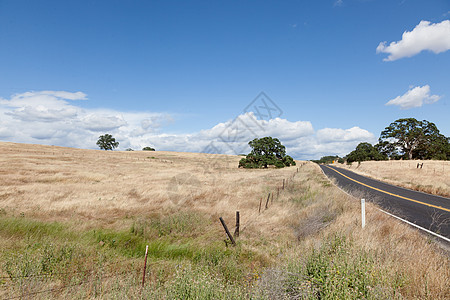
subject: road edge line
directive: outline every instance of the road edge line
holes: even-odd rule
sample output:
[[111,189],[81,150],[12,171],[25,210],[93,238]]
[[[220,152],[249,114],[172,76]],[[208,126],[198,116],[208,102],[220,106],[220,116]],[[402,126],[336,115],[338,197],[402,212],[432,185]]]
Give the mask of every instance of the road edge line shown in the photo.
[[[386,214],[399,220],[420,230],[422,230],[439,238],[450,243],[450,239],[440,235],[434,232],[424,228],[418,225],[406,220],[387,212],[377,207],[375,208],[385,214]],[[357,198],[341,188],[336,184],[328,177],[320,166],[319,167],[323,174],[333,185],[346,194],[351,197],[357,200],[359,199]]]
[[380,183],[388,185],[393,187],[402,189],[408,191],[424,194],[424,195],[428,195],[441,198],[445,200],[450,200],[450,198],[445,197],[440,195],[432,194],[417,190],[401,186],[400,186],[387,182],[381,180],[370,176],[369,175],[365,175],[354,172],[354,170],[344,168],[337,166],[333,166],[335,167],[339,169],[340,169],[352,172],[357,175],[364,177],[366,177],[372,180],[380,182]]
[[[378,188],[374,186],[357,180],[353,178],[348,175],[344,174],[332,167],[328,166],[325,166],[329,169],[332,170],[342,176],[358,184],[369,188],[376,191],[395,197],[423,205],[441,210],[445,211],[450,212],[450,209],[440,206],[421,201],[411,198],[397,194],[389,192],[381,188]],[[354,173],[356,175],[361,176],[361,175]]]

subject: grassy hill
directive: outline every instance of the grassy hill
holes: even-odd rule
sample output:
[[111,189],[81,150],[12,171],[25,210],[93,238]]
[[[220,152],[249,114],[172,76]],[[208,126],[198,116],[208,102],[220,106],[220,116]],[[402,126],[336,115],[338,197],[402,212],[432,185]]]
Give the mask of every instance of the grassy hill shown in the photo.
[[[365,230],[360,229],[359,202],[332,186],[314,163],[298,162],[298,166],[281,169],[251,170],[237,168],[239,156],[155,151],[111,152],[0,142],[0,298],[18,297],[43,299],[78,298],[214,299],[347,298],[389,299],[405,297],[443,299],[450,294],[450,270],[448,258],[433,241],[410,228],[382,214],[368,204]],[[241,214],[240,233],[235,247],[223,241],[227,239],[219,220],[222,216],[233,233],[236,210]],[[145,284],[142,289],[143,260],[146,245],[150,246]]]

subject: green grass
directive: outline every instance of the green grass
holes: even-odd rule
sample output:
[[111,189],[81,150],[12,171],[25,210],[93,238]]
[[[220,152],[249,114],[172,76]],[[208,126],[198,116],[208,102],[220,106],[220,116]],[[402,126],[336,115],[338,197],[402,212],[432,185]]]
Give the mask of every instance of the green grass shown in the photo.
[[325,237],[321,246],[317,248],[311,248],[307,251],[302,253],[301,257],[295,256],[286,261],[284,265],[280,267],[275,277],[269,273],[263,275],[263,283],[265,276],[268,283],[258,292],[262,298],[267,297],[273,290],[280,298],[307,299],[390,299],[401,298],[399,292],[406,282],[405,276],[391,271],[386,265],[381,264],[376,254],[355,248],[352,242],[343,234],[336,233]]
[[[93,297],[92,291],[83,286],[85,279],[101,282],[103,277],[114,273],[113,285],[123,287],[114,291],[117,298],[133,298],[139,286],[145,247],[149,246],[149,265],[148,276],[153,277],[148,296],[154,299],[180,297],[184,299],[212,299],[223,298],[238,299],[243,289],[240,283],[247,273],[250,263],[254,261],[256,256],[248,250],[244,250],[240,243],[235,247],[226,248],[221,238],[214,241],[205,241],[205,237],[193,228],[199,225],[209,226],[211,222],[194,213],[183,212],[164,219],[156,218],[135,220],[127,230],[116,231],[99,228],[86,231],[77,231],[68,224],[54,222],[50,223],[29,219],[24,217],[0,216],[0,237],[7,239],[16,239],[9,244],[4,244],[0,251],[0,269],[5,278],[0,279],[0,288],[5,288],[11,295],[48,289],[48,286],[66,286],[80,283],[80,287],[72,292],[80,293],[80,298]],[[102,295],[101,285],[94,288],[96,295]],[[195,286],[192,282],[200,282],[203,286]],[[59,293],[56,298],[63,297]]]

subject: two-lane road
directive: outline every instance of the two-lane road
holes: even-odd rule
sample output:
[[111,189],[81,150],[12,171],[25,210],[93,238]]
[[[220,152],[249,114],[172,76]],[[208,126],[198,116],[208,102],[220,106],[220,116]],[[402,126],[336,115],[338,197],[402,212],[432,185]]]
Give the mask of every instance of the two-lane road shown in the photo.
[[430,230],[447,238],[450,238],[450,199],[411,190],[395,186],[362,176],[348,170],[328,165],[320,165],[321,169],[330,179],[334,178],[338,186],[356,197],[363,197],[370,201],[374,202],[383,209],[397,216],[422,227]]

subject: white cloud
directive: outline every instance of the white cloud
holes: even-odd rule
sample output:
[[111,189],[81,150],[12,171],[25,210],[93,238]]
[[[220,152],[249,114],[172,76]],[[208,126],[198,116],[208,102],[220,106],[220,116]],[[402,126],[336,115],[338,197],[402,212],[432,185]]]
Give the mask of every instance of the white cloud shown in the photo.
[[309,121],[300,121],[292,122],[285,119],[277,118],[266,121],[255,119],[253,113],[246,113],[226,122],[220,123],[211,128],[195,133],[180,135],[159,134],[152,137],[153,144],[158,149],[163,149],[179,151],[210,152],[205,150],[212,144],[215,149],[215,153],[235,154],[246,153],[251,149],[248,146],[248,141],[258,137],[270,136],[279,138],[282,144],[286,146],[288,154],[296,158],[303,159],[319,158],[321,156],[333,154],[343,155],[347,154],[355,148],[358,143],[363,142],[376,142],[374,135],[366,130],[356,127],[348,129],[328,128],[319,130],[315,132],[312,125]]
[[53,122],[62,119],[62,118],[67,119],[75,118],[81,110],[79,108],[68,103],[67,100],[86,100],[86,95],[81,92],[72,93],[63,91],[43,91],[39,92],[29,92],[13,95],[10,100],[0,98],[0,105],[7,107],[16,108],[7,112],[7,115],[23,121],[32,121]]
[[139,150],[146,146],[151,146],[159,150],[195,152],[212,152],[205,150],[213,144],[215,152],[231,154],[249,153],[248,141],[258,137],[270,136],[278,138],[287,148],[288,154],[300,159],[309,159],[332,154],[345,155],[355,148],[360,141],[376,142],[372,133],[358,127],[348,129],[326,128],[315,131],[310,121],[291,121],[280,118],[268,120],[256,120],[254,113],[245,113],[232,120],[219,123],[210,128],[191,133],[177,134],[164,133],[162,128],[173,119],[168,114],[149,112],[124,112],[108,109],[84,109],[69,101],[87,99],[86,95],[79,92],[75,93],[46,91],[44,92],[31,92],[15,95],[8,99],[0,99],[0,139],[13,142],[43,144],[92,149],[97,149],[96,143],[98,136],[104,133],[111,133],[120,144],[119,149],[131,148]]
[[388,46],[386,42],[381,42],[378,46],[376,50],[377,53],[387,53],[390,55],[383,61],[393,61],[405,57],[411,57],[425,50],[431,51],[437,54],[446,51],[450,49],[450,20],[445,20],[440,23],[435,23],[433,24],[428,21],[422,21],[410,32],[406,31],[404,32],[400,41],[396,42],[391,42]]
[[344,142],[351,142],[363,140],[372,140],[375,138],[373,134],[365,130],[358,127],[353,127],[347,130],[336,128],[326,128],[318,130],[316,135],[319,142],[323,143]]
[[50,107],[59,105],[60,106],[64,106],[68,105],[67,100],[87,100],[87,95],[81,92],[77,92],[73,93],[64,91],[41,91],[37,92],[33,91],[31,92],[27,92],[20,94],[16,94],[12,96],[10,100],[0,98],[0,104],[1,104],[13,107],[34,106],[50,106]]
[[72,118],[76,117],[77,113],[77,109],[68,108],[54,109],[50,109],[44,106],[38,105],[40,106],[27,106],[19,108],[7,113],[13,117],[25,121],[36,121],[51,122],[59,120],[62,118]]
[[85,129],[98,132],[106,131],[110,131],[127,125],[127,123],[122,116],[118,115],[93,114],[88,114],[81,119],[82,125]]
[[334,6],[342,6],[343,4],[343,0],[337,0],[334,2]]
[[426,85],[421,87],[413,87],[409,89],[406,93],[391,100],[386,103],[386,105],[396,105],[403,109],[408,109],[417,107],[421,107],[424,104],[430,104],[438,101],[441,97],[437,95],[430,95],[430,85]]
[[81,92],[51,91],[34,91],[14,95],[9,99],[0,98],[0,138],[14,142],[46,144],[85,148],[95,148],[98,136],[104,133],[112,133],[125,139],[129,136],[143,137],[150,132],[154,132],[162,123],[170,121],[170,116],[161,113],[143,112],[123,112],[107,109],[85,109],[76,105],[76,100],[87,100],[87,95]]

